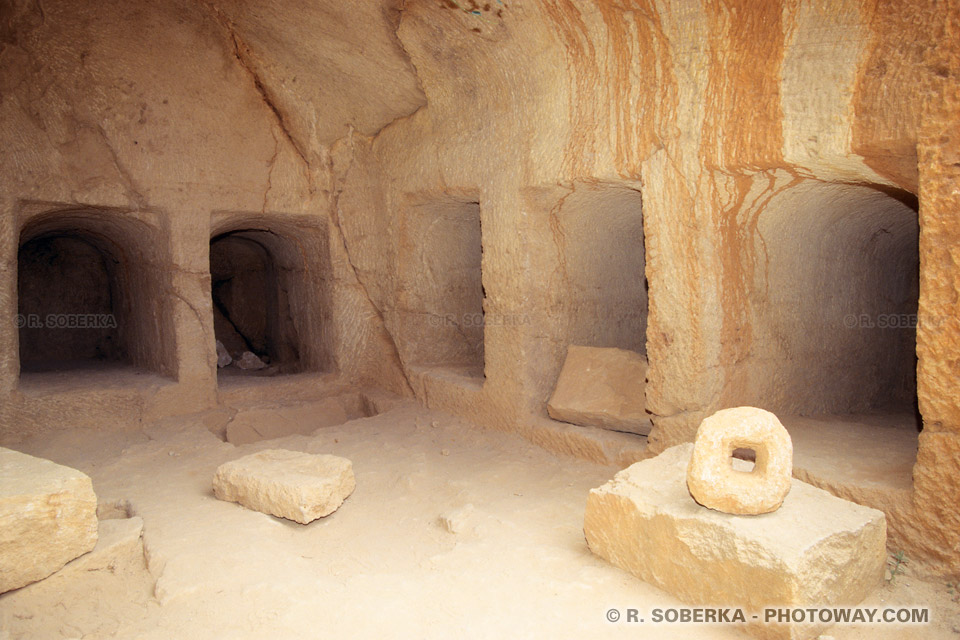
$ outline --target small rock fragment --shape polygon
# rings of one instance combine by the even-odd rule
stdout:
[[[473,528],[475,508],[472,504],[467,504],[455,510],[440,515],[438,520],[442,528],[452,534],[458,534],[466,532]]]
[[[267,365],[255,354],[249,351],[245,351],[241,356],[240,359],[234,360],[234,364],[239,368],[245,370],[257,370],[265,368]]]
[[[223,368],[230,365],[233,361],[233,359],[221,341],[217,339],[216,343],[217,363],[218,368]]]

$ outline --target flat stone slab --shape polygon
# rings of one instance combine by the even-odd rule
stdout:
[[[616,475],[612,481],[590,492],[586,508],[584,530],[588,545],[595,554],[693,605],[742,608],[747,618],[742,630],[761,638],[799,640],[815,638],[828,624],[763,624],[764,608],[800,606],[853,606],[882,584],[885,565],[886,523],[884,513],[839,498],[795,479],[780,509],[763,515],[731,515],[698,505],[688,491],[685,480],[693,444],[672,447],[655,458],[636,463]],[[751,614],[759,614],[759,622],[751,620]],[[750,464],[737,460],[745,469]]]
[[[94,549],[70,562],[45,582],[54,582],[63,578],[70,579],[86,575],[94,571],[119,571],[135,568],[146,568],[142,542],[143,522],[142,518],[134,516],[129,518],[100,520],[98,530],[98,539]]]
[[[50,576],[69,562],[94,548],[98,538],[97,501],[90,477],[77,470],[12,450],[0,447],[0,594]]]
[[[263,409],[248,409],[239,411],[227,426],[225,433],[227,441],[237,446],[293,435],[310,435],[319,428],[341,424],[357,416],[348,411],[345,400],[339,397],[331,397],[301,405],[284,407],[274,407]]]
[[[650,417],[645,410],[645,391],[648,363],[644,356],[636,352],[615,348],[601,348],[570,345],[557,384],[547,406],[548,414],[554,419],[579,425],[592,426],[644,435],[648,435],[652,427]]]
[[[334,512],[355,489],[355,481],[351,462],[345,458],[329,455],[316,455],[280,449],[269,449],[225,463],[218,468],[213,480],[214,494],[221,500],[237,502],[247,508],[306,524]]]

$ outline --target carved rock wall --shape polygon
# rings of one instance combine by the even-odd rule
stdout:
[[[101,233],[127,248],[129,261],[149,265],[131,288],[155,306],[130,323],[131,361],[170,382],[113,397],[118,416],[135,421],[215,405],[218,391],[208,244],[215,234],[255,230],[280,235],[301,295],[288,293],[299,338],[312,368],[403,393],[497,429],[519,432],[554,451],[621,460],[586,432],[549,423],[544,409],[569,344],[635,349],[650,360],[645,404],[652,413],[651,452],[691,439],[702,418],[720,408],[752,403],[777,412],[838,413],[918,403],[924,420],[912,502],[888,509],[892,541],[947,572],[960,573],[957,518],[960,417],[957,234],[960,11],[955,0],[887,1],[608,0],[464,3],[417,0],[352,3],[285,1],[267,11],[251,2],[16,0],[0,11],[0,173],[0,420],[5,439],[35,430],[95,421],[106,402],[35,398],[19,389],[17,259],[23,228],[67,210],[87,234]],[[420,236],[410,209],[447,202],[469,204],[480,231],[479,275],[474,241],[468,259],[459,253],[472,236],[432,226],[433,259],[454,261],[453,278],[416,278]],[[845,319],[918,314],[915,369],[912,331],[884,332],[844,326]],[[444,287],[471,303],[443,310]],[[432,332],[430,313],[445,322]]]

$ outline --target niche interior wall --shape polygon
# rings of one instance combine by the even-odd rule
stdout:
[[[273,214],[214,214],[210,245],[211,292],[215,336],[235,358],[248,350],[265,360],[271,373],[326,372],[336,370],[333,346],[335,341],[331,307],[331,271],[326,221],[316,217]]]
[[[614,347],[646,355],[646,337],[648,306],[648,289],[645,274],[645,242],[641,192],[629,185],[604,183],[577,183],[564,188],[533,188],[526,193],[525,205],[544,222],[541,245],[550,247],[552,252],[538,258],[544,268],[543,287],[546,303],[544,326],[551,326],[554,334],[548,338],[540,370],[533,377],[539,381],[543,410],[561,369],[569,346]]]
[[[745,401],[785,415],[850,414],[870,412],[894,412],[914,417],[915,426],[920,425],[916,411],[916,331],[919,289],[919,227],[916,196],[907,192],[869,185],[783,179],[786,185],[764,201],[751,223],[756,231],[752,256],[755,267],[751,297],[752,320],[749,327],[750,358],[742,364],[737,395]]]
[[[404,361],[422,371],[442,371],[474,380],[484,380],[484,291],[482,279],[482,255],[481,204],[476,194],[411,194],[402,210],[399,238],[399,284],[397,302],[401,338],[399,344]]]
[[[169,288],[165,237],[154,213],[92,207],[62,208],[55,205],[31,204],[21,210],[17,272],[18,355],[21,373],[45,372],[128,366],[174,378],[177,372],[174,334],[165,293]]]

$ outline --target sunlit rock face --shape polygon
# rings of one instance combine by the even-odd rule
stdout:
[[[727,2],[563,0],[463,2],[428,0],[369,2],[130,1],[19,0],[0,8],[0,209],[0,432],[5,442],[42,432],[114,421],[137,424],[211,408],[223,402],[215,342],[271,360],[261,372],[336,376],[344,384],[377,386],[500,430],[518,432],[553,450],[624,463],[631,445],[549,420],[546,408],[570,345],[635,351],[648,359],[644,405],[652,422],[650,452],[691,440],[702,419],[720,409],[750,404],[783,415],[918,415],[923,427],[910,491],[857,490],[840,481],[832,488],[886,512],[891,542],[940,571],[960,573],[957,458],[960,423],[960,299],[956,259],[960,132],[956,12],[939,5],[895,2]],[[62,312],[43,292],[78,303],[62,313],[109,315],[117,325],[71,339],[17,326],[17,314]],[[243,264],[273,265],[271,279],[221,284],[219,302],[240,330],[224,321],[212,289],[213,270],[233,266],[210,241],[226,236],[259,244]],[[65,297],[43,282],[50,269],[84,275]],[[263,291],[271,314],[248,318],[252,291]],[[51,246],[57,260],[41,263]]]

